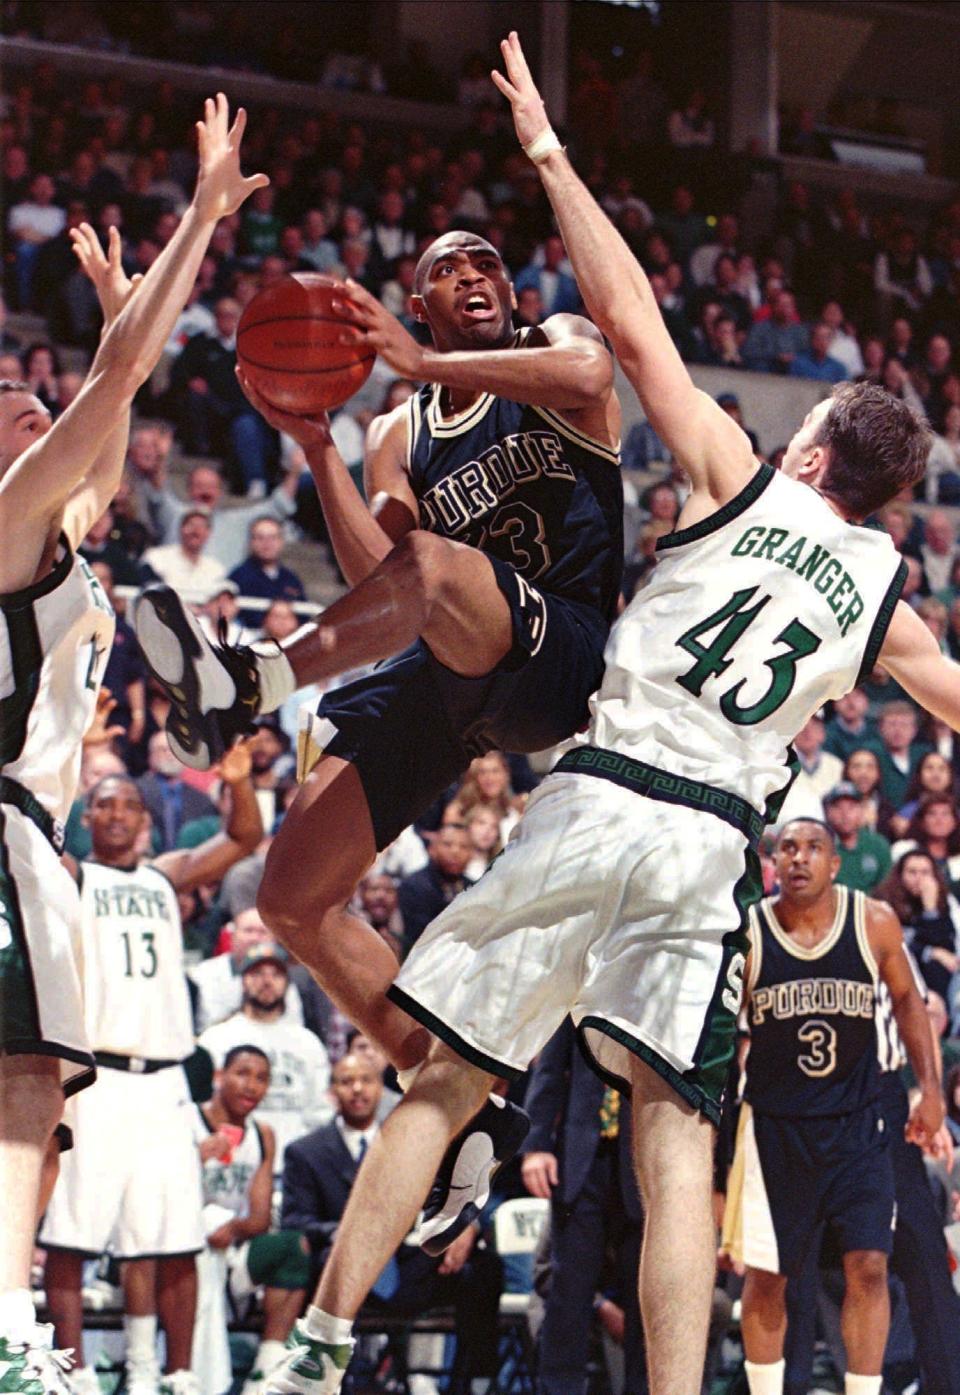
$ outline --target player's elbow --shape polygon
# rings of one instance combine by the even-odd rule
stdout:
[[[583,340],[579,347],[573,375],[577,393],[585,405],[599,398],[605,398],[612,390],[614,379],[613,359],[603,346]]]

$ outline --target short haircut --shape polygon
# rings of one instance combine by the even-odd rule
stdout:
[[[110,782],[119,782],[133,788],[141,805],[145,809],[146,807],[142,792],[135,779],[130,775],[121,771],[117,771],[103,776],[88,790],[85,801],[85,806],[88,810],[92,808],[103,787]]]
[[[915,723],[919,724],[918,713],[911,703],[902,699],[896,699],[881,705],[877,720],[881,724],[886,716],[908,715]]]
[[[829,448],[829,459],[820,487],[825,494],[839,500],[855,518],[867,518],[905,488],[914,485],[923,477],[933,437],[928,426],[913,409],[878,384],[863,382],[842,384],[834,392],[832,402],[820,424],[815,443]]]
[[[458,251],[485,251],[491,253],[502,263],[502,256],[491,243],[476,233],[452,229],[430,243],[417,262],[414,277],[414,294],[422,295],[426,278],[430,267],[435,259],[444,252],[440,244],[447,243],[451,253]]]
[[[787,830],[795,824],[806,824],[813,825],[822,830],[826,836],[832,851],[836,852],[836,836],[832,828],[824,821],[811,816],[801,816],[789,820],[778,832],[775,846],[778,848]]]
[[[234,1046],[228,1050],[224,1058],[222,1069],[227,1069],[237,1057],[243,1054],[251,1054],[262,1058],[270,1070],[270,1060],[266,1052],[258,1046],[248,1043]]]

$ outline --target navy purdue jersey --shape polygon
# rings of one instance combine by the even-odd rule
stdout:
[[[486,393],[461,415],[444,421],[440,410],[441,386],[428,384],[410,399],[408,427],[408,474],[419,503],[421,528],[475,547],[510,564],[525,581],[572,604],[598,611],[607,626],[614,617],[623,564],[623,491],[618,451],[583,434],[553,410],[515,403]]]
[[[824,939],[812,949],[796,944],[780,925],[770,898],[764,899],[750,911],[751,958],[748,1017],[750,1041],[744,1096],[757,1113],[795,1117],[835,1116],[855,1112],[876,1099],[880,1087],[875,1016],[878,972],[866,937],[866,898],[861,893],[836,885],[837,907],[835,922]]]

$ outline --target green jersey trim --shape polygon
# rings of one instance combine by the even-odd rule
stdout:
[[[752,846],[757,846],[767,821],[747,800],[733,792],[663,770],[636,759],[606,749],[590,746],[582,746],[565,753],[554,768],[554,773],[586,774],[598,777],[632,790],[639,795],[713,814],[740,832]]]
[[[703,520],[686,528],[675,531],[659,539],[656,545],[657,553],[698,541],[718,531],[749,508],[760,496],[773,480],[776,472],[771,466],[761,463],[742,491],[720,508]]]
[[[875,667],[897,604],[907,577],[908,571],[907,562],[902,560],[892,581],[882,601],[868,638],[855,686],[864,681]]]

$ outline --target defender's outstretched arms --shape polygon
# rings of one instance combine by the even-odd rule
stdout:
[[[534,161],[551,203],[583,297],[596,324],[609,339],[654,429],[689,475],[694,492],[685,509],[685,523],[695,521],[699,510],[705,515],[737,494],[757,468],[746,435],[709,396],[695,387],[665,327],[646,276],[619,234],[576,174],[554,136],[515,31],[501,45],[507,76],[492,72],[493,82],[511,103],[518,139]]]
[[[0,565],[0,592],[12,591],[31,584],[44,551],[51,523],[59,527],[59,511],[91,470],[137,390],[153,370],[187,298],[217,220],[235,211],[253,190],[269,182],[264,174],[242,177],[238,155],[246,117],[241,107],[231,128],[225,96],[206,101],[204,120],[198,123],[199,171],[195,195],[175,234],[103,338],[82,391],[58,421],[16,459],[0,480],[0,528],[6,543]]]

